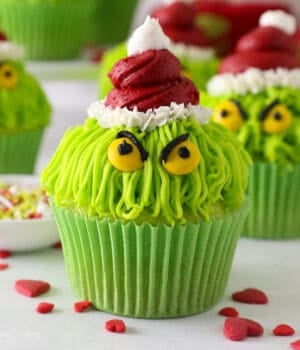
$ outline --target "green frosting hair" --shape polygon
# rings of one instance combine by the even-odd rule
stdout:
[[[99,125],[96,119],[89,118],[84,125],[69,129],[64,136],[58,148],[49,164],[42,173],[42,185],[58,206],[70,208],[86,215],[102,218],[120,219],[124,221],[134,220],[138,223],[145,221],[155,224],[161,222],[170,225],[203,219],[207,220],[240,207],[244,200],[244,195],[247,184],[248,170],[250,159],[240,143],[219,125],[200,125],[192,118],[173,122],[156,128],[148,133],[137,128],[126,129],[133,133],[149,154],[143,168],[132,172],[123,172],[115,168],[108,159],[107,152],[109,146],[123,127],[103,128]],[[170,175],[162,165],[159,156],[161,151],[171,140],[185,133],[189,133],[189,140],[195,143],[200,150],[201,158],[199,165],[194,171],[186,175]]]
[[[22,63],[13,61],[4,61],[3,63],[11,65],[16,70],[18,77],[18,81],[15,87],[10,89],[0,88],[0,133],[13,133],[21,131],[27,131],[46,126],[49,122],[50,118],[51,109],[46,97],[39,84],[34,77],[25,71]]]
[[[238,138],[252,157],[254,161],[270,162],[285,166],[292,166],[300,162],[300,90],[288,87],[270,87],[257,92],[256,94],[248,93],[244,95],[233,94],[217,96],[212,96],[205,92],[201,93],[201,101],[202,105],[214,109],[220,102],[231,99],[235,99],[244,111],[246,115],[246,119],[240,129],[236,132]],[[287,107],[292,114],[292,124],[287,130],[280,133],[272,134],[266,134],[262,129],[262,123],[260,119],[260,115],[263,110],[276,99],[277,99]]]

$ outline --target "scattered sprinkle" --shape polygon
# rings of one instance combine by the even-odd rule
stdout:
[[[74,303],[74,308],[75,312],[81,313],[82,312],[91,307],[92,303],[89,301],[79,301]]]
[[[268,298],[264,292],[258,289],[252,288],[248,288],[242,291],[238,291],[232,294],[232,299],[235,301],[243,303],[254,304],[267,304],[268,302]]]
[[[290,343],[290,346],[295,350],[300,350],[300,340],[297,340],[297,341]]]
[[[223,330],[225,337],[231,340],[236,341],[240,341],[246,338],[247,336],[252,337],[257,337],[262,335],[264,331],[262,326],[257,322],[249,319],[235,317],[237,318],[227,318],[224,323]]]
[[[125,323],[121,320],[116,319],[112,319],[112,320],[107,321],[105,325],[105,329],[111,332],[122,333],[126,331],[126,327]]]
[[[41,302],[37,305],[36,310],[38,313],[42,313],[43,314],[52,312],[52,311],[54,308],[54,304],[46,302]]]
[[[11,256],[11,251],[7,250],[0,250],[0,258],[6,258],[10,256]]]
[[[56,249],[62,249],[62,243],[60,242],[56,242],[58,243],[55,243],[52,247]]]
[[[220,310],[219,310],[218,314],[223,316],[230,317],[237,317],[239,316],[239,312],[233,307],[225,307]]]
[[[290,336],[295,334],[295,330],[290,326],[286,324],[278,324],[273,330],[273,334],[276,336]]]
[[[8,268],[9,265],[6,263],[0,263],[0,270],[4,270]]]
[[[50,284],[47,282],[39,280],[17,280],[15,283],[15,290],[21,294],[22,294],[29,297],[33,297],[37,296],[46,292],[50,289]]]

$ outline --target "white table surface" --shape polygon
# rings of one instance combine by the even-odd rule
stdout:
[[[190,317],[167,320],[149,320],[122,318],[126,323],[128,329],[125,334],[108,333],[104,328],[105,321],[117,317],[106,313],[92,310],[80,314],[73,312],[73,304],[76,300],[70,289],[64,267],[62,251],[51,248],[36,252],[16,254],[0,262],[6,262],[10,265],[8,269],[0,272],[0,350],[21,349],[39,350],[68,349],[77,350],[116,349],[171,350],[192,349],[215,350],[269,350],[290,349],[289,343],[300,338],[300,240],[286,241],[265,241],[241,239],[238,246],[225,295],[215,308],[205,313]],[[97,85],[95,81],[52,81],[43,81],[43,85],[54,107],[53,121],[46,134],[37,164],[37,174],[46,165],[64,132],[68,126],[82,123],[86,115],[86,108],[97,97]],[[216,313],[224,306],[235,306],[240,312],[242,317],[248,317],[261,323],[265,328],[265,336],[258,338],[249,338],[241,342],[233,342],[226,339],[222,333],[223,318]],[[13,283],[18,279],[40,279],[48,281],[52,286],[51,291],[44,295],[34,298],[25,297],[15,292]],[[270,301],[268,305],[250,305],[231,302],[230,296],[232,292],[248,287],[260,288],[268,294]],[[271,330],[279,323],[288,323],[296,329],[296,335],[292,337],[274,337]],[[43,315],[36,313],[35,307],[41,300],[55,303],[55,309],[52,313]]]

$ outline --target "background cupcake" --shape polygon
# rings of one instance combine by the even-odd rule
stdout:
[[[23,45],[26,49],[26,58],[34,60],[58,60],[75,58],[79,56],[84,43],[87,28],[88,18],[93,0],[0,0],[0,14],[1,26],[3,29],[12,40]]]
[[[33,173],[35,163],[45,127],[49,123],[50,113],[50,107],[46,98],[39,84],[25,69],[21,59],[23,55],[23,49],[19,46],[6,40],[4,35],[1,35],[0,46],[0,131],[1,135],[0,140],[0,173]]]
[[[223,125],[236,133],[251,155],[254,161],[250,178],[248,192],[252,200],[252,207],[244,231],[244,235],[253,237],[268,238],[287,238],[300,236],[300,163],[300,107],[299,103],[300,89],[300,71],[296,55],[296,45],[293,37],[296,26],[295,18],[281,11],[268,11],[261,16],[259,27],[241,38],[237,43],[235,53],[224,59],[219,68],[220,74],[212,78],[207,85],[208,94],[202,93],[203,104],[214,108],[212,120]]]
[[[42,184],[49,194],[59,228],[67,267],[73,289],[79,299],[90,300],[96,308],[113,313],[136,317],[157,318],[178,317],[198,313],[212,307],[223,295],[237,242],[247,211],[244,195],[250,159],[240,143],[227,131],[215,124],[208,124],[208,111],[198,105],[199,99],[198,91],[192,81],[180,74],[180,61],[165,48],[168,41],[156,20],[148,18],[143,26],[137,29],[128,43],[129,57],[117,62],[109,75],[115,87],[104,100],[92,104],[85,124],[68,130],[49,164],[42,174]]]
[[[191,1],[169,1],[168,4],[162,6],[156,9],[152,12],[151,17],[157,18],[164,32],[170,39],[169,50],[179,58],[181,63],[183,73],[192,79],[198,89],[204,88],[208,80],[217,72],[218,60],[214,54],[214,50],[210,47],[202,29],[196,25],[196,15]],[[112,86],[107,74],[111,69],[116,60],[127,56],[126,43],[122,43],[105,53],[101,61],[100,82],[100,97],[104,98],[107,93],[111,90]]]

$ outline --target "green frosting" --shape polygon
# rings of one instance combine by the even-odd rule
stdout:
[[[146,132],[136,128],[128,128],[137,138],[149,154],[143,168],[132,172],[123,172],[115,168],[108,159],[107,151],[110,144],[124,127],[102,128],[95,119],[91,118],[86,121],[84,125],[71,128],[67,131],[49,164],[44,170],[41,177],[42,185],[58,206],[70,208],[88,216],[106,217],[126,221],[134,220],[138,223],[145,221],[155,224],[161,222],[172,225],[189,221],[195,222],[201,219],[209,220],[240,207],[244,200],[244,195],[247,184],[248,170],[250,158],[239,142],[228,132],[218,125],[214,124],[201,125],[193,118],[177,121],[158,127],[151,131]],[[192,173],[185,175],[170,175],[162,165],[159,156],[163,148],[173,139],[185,133],[189,133],[189,140],[195,143],[200,150],[201,158],[199,165]]]
[[[219,63],[219,58],[212,58],[208,60],[203,60],[203,61],[187,58],[189,57],[179,57],[183,69],[194,83],[198,89],[204,89],[208,81],[212,76],[216,74]],[[113,87],[111,82],[107,75],[111,70],[114,64],[119,60],[123,58],[127,57],[127,50],[126,43],[122,43],[105,52],[102,58],[100,67],[99,82],[99,94],[101,99],[103,99]]]
[[[45,95],[36,79],[24,70],[24,65],[20,62],[10,61],[1,62],[10,65],[16,69],[18,76],[18,81],[16,86],[10,89],[0,88],[0,131],[5,133],[9,132],[13,133],[23,131],[33,130],[45,126],[49,123],[51,110],[50,106]]]
[[[275,163],[286,166],[291,166],[300,162],[300,89],[296,89],[288,87],[269,87],[255,94],[249,93],[243,95],[233,94],[218,96],[212,96],[205,92],[201,92],[201,104],[210,108],[213,108],[222,101],[230,99],[234,99],[238,101],[241,106],[246,113],[246,119],[242,126],[237,132],[237,136],[251,156],[254,161],[263,161]],[[259,117],[264,108],[278,98],[281,103],[285,104],[291,112],[293,116],[292,124],[290,128],[282,133],[274,134],[267,134],[263,132],[261,125],[261,121]]]

